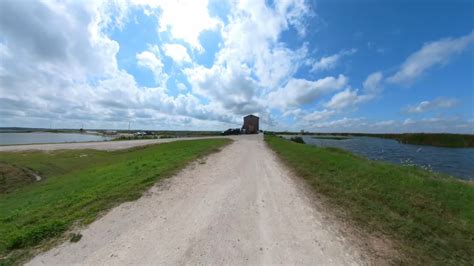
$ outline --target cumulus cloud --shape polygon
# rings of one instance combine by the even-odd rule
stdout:
[[[272,91],[282,84],[286,83],[302,64],[307,53],[307,48],[305,44],[297,49],[291,49],[279,40],[281,32],[291,27],[302,25],[303,21],[310,12],[304,1],[296,0],[289,1],[279,1],[270,7],[265,1],[250,1],[230,2],[231,6],[227,24],[221,28],[222,46],[215,56],[214,64],[209,67],[197,65],[184,70],[193,92],[218,104],[223,108],[237,114],[256,113],[263,117],[262,121],[269,124],[272,119],[263,101],[267,93]]]
[[[462,52],[467,47],[474,42],[474,31],[466,35],[458,38],[448,38],[424,44],[422,48],[409,56],[396,73],[388,78],[387,81],[396,84],[408,84],[412,82],[426,71],[434,66],[447,64],[453,56]]]
[[[349,88],[347,88],[347,89],[336,94],[326,103],[325,102],[325,107],[331,109],[335,109],[340,110],[349,107],[354,106],[358,104],[369,100],[373,98],[373,96],[371,95],[360,95],[357,90]]]
[[[187,52],[187,48],[182,45],[178,44],[166,44],[164,45],[163,46],[163,50],[165,54],[179,64],[180,64],[184,62],[191,62],[191,58]]]
[[[6,0],[1,2],[0,13],[0,32],[3,44],[2,65],[6,66],[2,77],[7,84],[18,85],[27,77],[34,76],[41,78],[48,76],[54,79],[58,77],[70,80],[74,79],[81,80],[92,77],[100,77],[116,70],[117,64],[114,56],[118,51],[118,43],[104,36],[100,30],[102,23],[99,12],[95,12],[100,6],[99,4],[81,5],[74,2],[60,2],[47,4],[42,2],[14,1]],[[39,64],[27,64],[23,62],[34,62]],[[74,10],[68,14],[63,10]]]
[[[369,75],[363,83],[364,92],[366,92],[368,94],[375,94],[379,93],[382,89],[382,83],[381,85],[383,78],[383,74],[379,71],[380,72],[375,72]]]
[[[157,82],[159,86],[152,88],[142,87],[137,84],[134,77],[118,67],[116,60],[119,45],[104,34],[105,27],[109,24],[108,11],[102,10],[109,5],[71,1],[57,2],[46,2],[2,1],[0,11],[0,32],[2,36],[0,68],[0,92],[0,124],[5,125],[16,125],[43,126],[52,123],[65,127],[78,127],[83,122],[87,127],[108,128],[122,127],[130,120],[150,128],[190,128],[204,125],[208,128],[220,128],[240,122],[240,118],[210,103],[204,104],[195,96],[190,93],[170,96],[161,82]],[[156,79],[165,80],[167,76],[163,71],[163,64],[160,59],[159,48],[155,45],[150,45],[147,50],[136,54],[137,64],[152,71]]]
[[[325,110],[319,111],[314,111],[307,114],[302,117],[303,122],[306,123],[311,123],[325,121],[337,113],[333,110],[323,109]]]
[[[269,93],[267,97],[268,99],[268,104],[272,107],[279,108],[284,111],[289,107],[293,107],[311,103],[312,102],[319,97],[325,94],[336,91],[347,85],[348,78],[341,74],[337,77],[331,77],[331,76],[314,81],[303,79],[290,79],[286,85],[275,91]]]
[[[166,83],[167,77],[167,76],[163,71],[163,66],[164,66],[160,58],[154,52],[150,51],[144,51],[136,55],[137,63],[140,66],[149,69],[153,74],[156,82],[162,84]],[[155,49],[151,49],[155,51],[157,50]]]
[[[426,118],[417,120],[409,118],[401,121],[397,120],[391,120],[373,121],[363,117],[355,117],[353,118],[347,117],[330,120],[321,120],[315,123],[309,123],[297,125],[300,127],[310,131],[325,132],[348,132],[352,133],[356,132],[365,133],[393,133],[416,132],[461,133],[474,134],[474,120],[467,120],[457,117],[448,117],[442,118],[438,117]]]
[[[231,11],[229,17],[229,22],[222,28],[221,33],[223,40],[223,46],[216,56],[216,60],[215,64],[219,65],[234,64],[245,64],[252,68],[252,74],[256,76],[256,80],[261,87],[270,88],[277,86],[286,81],[293,74],[297,71],[307,53],[307,49],[306,45],[302,45],[299,49],[294,50],[289,48],[283,43],[279,41],[280,34],[291,26],[296,27],[302,24],[305,19],[310,13],[309,7],[302,0],[278,1],[272,6],[267,5],[265,1],[260,0],[256,1],[248,1],[232,2]]]
[[[316,71],[333,69],[343,57],[353,54],[356,50],[348,50],[312,61],[308,57],[309,44],[298,38],[297,46],[283,42],[282,35],[296,30],[295,39],[305,35],[307,20],[315,14],[305,0],[265,1],[229,1],[221,18],[210,14],[207,0],[164,1],[139,0],[86,2],[80,1],[19,1],[3,0],[0,5],[0,125],[12,125],[43,126],[52,123],[62,127],[79,127],[83,122],[86,127],[107,128],[124,128],[130,120],[134,128],[201,129],[219,129],[239,126],[243,115],[251,113],[259,115],[266,127],[289,127],[287,121],[295,121],[294,126],[307,129],[326,130],[372,128],[390,126],[403,128],[403,121],[383,121],[371,123],[362,118],[339,117],[349,116],[345,110],[374,98],[385,83],[381,72],[371,73],[363,84],[363,91],[351,88],[346,75],[320,77],[313,79],[299,75],[302,67],[308,67],[308,59]],[[157,22],[139,26],[157,25],[157,29],[148,31],[156,42],[146,46],[120,47],[130,44],[125,41],[119,43],[111,38],[111,31],[125,29],[133,20],[132,14],[138,10]],[[129,61],[134,59],[144,74],[152,73],[156,83],[151,87],[140,85],[140,81]],[[205,51],[202,35],[205,31],[213,31],[219,38],[217,51]],[[440,108],[450,108],[436,99],[410,107],[414,113]],[[460,121],[443,122],[441,118],[422,122],[433,127],[436,121],[457,128],[465,128],[467,124]],[[469,35],[458,39],[447,39],[459,47],[471,42]],[[442,59],[421,68],[423,72],[434,64],[441,64]],[[406,128],[416,125],[417,120],[407,120]],[[202,65],[199,57],[212,57]],[[177,64],[168,67],[168,56]],[[176,84],[176,90],[170,90],[167,84]],[[116,56],[121,56],[119,66]]]
[[[419,103],[415,105],[411,106],[408,107],[403,110],[407,113],[421,113],[437,109],[446,108],[451,108],[457,105],[458,104],[458,100],[457,99],[449,98],[444,98],[440,97],[435,99],[431,101],[422,101]]]
[[[342,57],[354,54],[357,50],[356,49],[353,49],[349,50],[344,50],[340,52],[330,56],[320,58],[320,59],[312,64],[312,68],[311,71],[316,72],[316,71],[320,71],[334,69],[337,65]]]
[[[14,121],[33,121],[43,125],[45,120],[53,120],[64,125],[85,121],[104,127],[113,126],[126,120],[149,121],[160,121],[161,128],[177,120],[191,127],[198,125],[229,125],[241,122],[241,114],[258,113],[268,125],[276,123],[261,100],[268,91],[289,80],[308,51],[305,45],[293,50],[278,40],[281,32],[291,27],[298,27],[300,35],[304,35],[303,19],[311,13],[305,2],[300,0],[279,2],[269,7],[264,1],[232,2],[228,22],[225,27],[220,19],[209,15],[207,1],[102,1],[88,3],[72,1],[56,2],[6,1],[1,2],[0,31],[2,38],[0,45],[1,99],[4,104],[0,108],[3,123],[10,124]],[[172,40],[179,39],[194,49],[202,52],[203,48],[198,39],[205,30],[221,30],[222,46],[213,65],[209,67],[201,66],[192,61],[184,46],[170,44],[162,46],[162,50],[156,45],[149,45],[147,49],[136,54],[137,65],[152,71],[158,87],[150,88],[139,86],[134,77],[118,66],[116,57],[120,46],[105,33],[112,27],[123,28],[128,21],[128,8],[132,5],[144,9],[146,14],[157,19],[159,32],[166,32]],[[189,68],[184,70],[189,88],[180,81],[176,84],[180,92],[177,96],[170,96],[166,87],[168,76],[164,71],[161,54],[169,56],[176,62],[191,63]]]
[[[263,106],[258,103],[256,92],[257,86],[255,81],[251,77],[251,70],[244,65],[236,65],[222,66],[218,65],[208,68],[200,66],[184,70],[192,87],[192,91],[198,95],[208,98],[217,104],[221,105],[225,109],[237,114],[241,115],[249,113],[256,113],[263,110]]]
[[[161,11],[159,12],[150,11],[158,17],[159,25],[158,32],[169,32],[173,38],[182,40],[189,44],[191,47],[199,51],[203,51],[203,47],[199,40],[199,38],[202,32],[210,30],[217,30],[222,21],[217,17],[210,16],[208,9],[208,0],[183,0],[179,1],[157,0],[132,0],[132,3],[136,5],[149,7],[154,9],[158,9]]]

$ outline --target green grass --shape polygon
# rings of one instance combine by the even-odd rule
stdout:
[[[301,145],[273,136],[265,136],[266,142],[295,172],[309,183],[316,193],[324,197],[329,206],[346,214],[348,219],[356,226],[370,234],[381,234],[390,238],[403,256],[397,263],[423,265],[474,265],[474,187],[473,183],[459,181],[451,178],[412,167],[400,166],[363,159],[348,152],[333,148],[319,148],[307,145]]]
[[[0,195],[0,264],[18,263],[30,256],[33,249],[46,243],[52,238],[60,237],[73,225],[90,223],[102,212],[122,202],[138,199],[143,191],[162,178],[168,177],[194,159],[217,150],[231,141],[227,139],[208,139],[204,140],[181,141],[112,152],[92,150],[67,150],[51,152],[36,152],[0,153],[0,161],[3,166],[8,165],[13,169],[29,169],[40,175],[44,179],[38,182],[18,182],[23,176],[16,176],[23,171],[4,171],[2,182],[15,178]]]

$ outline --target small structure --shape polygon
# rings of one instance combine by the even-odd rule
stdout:
[[[242,129],[243,133],[248,134],[257,134],[259,131],[259,117],[258,117],[254,115],[248,115],[243,118],[244,122]]]

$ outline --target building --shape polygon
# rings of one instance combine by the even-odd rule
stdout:
[[[243,133],[248,134],[257,134],[259,131],[259,117],[258,117],[254,115],[248,115],[243,118],[244,122],[242,129]]]

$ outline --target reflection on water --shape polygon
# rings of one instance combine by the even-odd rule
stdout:
[[[0,145],[26,144],[41,143],[53,143],[76,142],[102,141],[110,140],[112,138],[98,135],[83,134],[65,133],[32,132],[34,133],[0,133]]]
[[[373,160],[381,160],[399,164],[410,165],[415,165],[431,171],[443,172],[462,179],[467,179],[474,180],[474,148],[448,148],[405,144],[401,144],[395,140],[370,137],[358,137],[342,140],[319,139],[308,136],[303,136],[304,141],[308,144],[316,146],[338,147]]]

